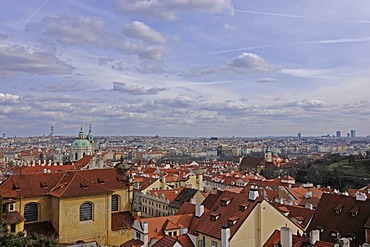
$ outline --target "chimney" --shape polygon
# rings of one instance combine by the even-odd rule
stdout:
[[[350,247],[350,240],[347,238],[340,238],[338,244],[339,242],[339,246],[342,247]]]
[[[165,190],[166,188],[166,176],[163,176],[162,179],[162,189]]]
[[[307,199],[308,198],[312,198],[313,194],[312,195],[312,191],[309,190],[305,192],[305,198]]]
[[[195,199],[194,197],[190,199],[190,203],[195,205],[196,203],[196,197]]]
[[[307,209],[313,210],[313,204],[310,203],[306,203],[305,206],[305,208],[309,208]]]
[[[249,194],[249,200],[251,201],[255,201],[258,197],[259,195],[258,190],[258,186],[256,185],[251,185],[251,188]]]
[[[356,194],[356,201],[366,201],[367,197],[366,194],[358,191]]]
[[[198,189],[199,191],[203,191],[203,176],[204,175],[200,174],[198,176],[198,182],[199,188]]]
[[[181,235],[183,235],[187,234],[188,230],[188,228],[184,226],[184,227],[181,228]]]
[[[204,212],[204,205],[200,204],[196,204],[195,207],[195,216],[200,218],[203,214]]]
[[[320,240],[320,230],[316,229],[314,231],[313,229],[310,233],[310,243],[313,245],[315,245],[316,242]]]
[[[221,247],[230,247],[230,243],[229,241],[231,234],[230,229],[228,225],[223,225],[221,231]]]
[[[144,238],[140,239],[143,243],[144,241],[144,246],[148,246],[149,242],[149,237],[148,232],[149,234],[148,228],[148,224],[147,222],[143,222],[142,225],[143,233],[143,237]]]
[[[292,230],[288,227],[282,227],[281,230],[280,237],[281,247],[292,247],[293,243],[292,238]]]

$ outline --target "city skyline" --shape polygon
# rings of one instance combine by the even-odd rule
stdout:
[[[52,124],[56,135],[75,135],[82,124],[86,133],[89,124],[93,125],[93,132],[99,136],[134,135],[187,136],[295,136],[300,132],[303,136],[336,135],[336,131],[341,131],[343,137],[352,130],[356,130],[356,136],[369,136],[370,108],[368,79],[370,60],[366,53],[370,48],[370,37],[363,32],[370,24],[369,1],[324,1],[296,2],[282,1],[278,6],[270,1],[247,2],[242,0],[192,1],[103,1],[19,1],[3,1],[0,13],[0,131],[8,136],[39,136],[49,134]]]

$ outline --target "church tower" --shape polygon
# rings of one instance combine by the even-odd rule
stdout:
[[[265,151],[265,162],[270,163],[272,163],[273,160],[272,159],[273,154],[271,150],[270,150],[268,146],[267,147]]]
[[[76,161],[82,158],[86,155],[93,155],[94,149],[94,144],[93,137],[91,129],[91,124],[90,127],[88,135],[85,137],[82,127],[81,125],[81,127],[77,137],[72,143],[71,146],[70,161]]]

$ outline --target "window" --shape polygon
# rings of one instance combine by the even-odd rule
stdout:
[[[11,233],[15,233],[16,231],[16,224],[11,224],[10,227],[10,231]]]
[[[118,203],[119,199],[118,201],[118,196],[116,195],[112,195],[111,210],[112,211],[118,211]]]
[[[139,239],[141,238],[141,236],[140,232],[136,231],[136,238]]]
[[[31,204],[27,204],[24,209],[24,214],[25,222],[39,221],[38,220],[38,205],[35,203],[29,203]]]
[[[218,247],[218,242],[213,240],[211,240],[211,247]]]
[[[86,202],[88,203],[83,203],[80,207],[80,221],[85,221],[92,220],[93,216],[93,207],[92,203],[90,203]]]

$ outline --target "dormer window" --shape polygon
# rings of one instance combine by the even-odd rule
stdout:
[[[240,217],[232,217],[228,218],[228,226],[232,226],[236,224],[236,223],[239,218]]]
[[[320,231],[321,234],[324,230],[324,227],[320,225],[315,228],[315,229]]]
[[[344,205],[341,203],[337,205],[334,210],[337,214],[338,213],[342,212],[343,208]]]
[[[232,198],[228,198],[224,197],[226,198],[221,198],[221,206],[225,207],[230,203],[231,199]]]
[[[354,206],[350,211],[350,214],[352,217],[357,216],[357,215],[359,211],[359,207],[358,206]]]
[[[18,182],[14,182],[13,185],[13,189],[16,190],[20,190],[20,183]]]
[[[248,204],[240,204],[239,207],[239,211],[244,211],[248,208]]]
[[[212,221],[216,221],[220,215],[219,213],[212,213],[210,214],[210,218]]]
[[[349,232],[351,233],[348,233],[345,237],[349,239],[351,241],[355,240],[357,238],[357,234],[353,232]]]
[[[82,182],[81,184],[80,182],[80,187],[84,189],[87,189],[88,187],[88,185],[86,183]]]
[[[98,178],[97,180],[99,184],[105,184],[105,180],[101,178]]]
[[[340,235],[340,233],[339,229],[335,229],[330,232],[331,237],[336,238],[334,239],[338,239]]]
[[[40,187],[43,188],[47,188],[48,186],[46,182],[45,181],[41,181],[40,183]]]

